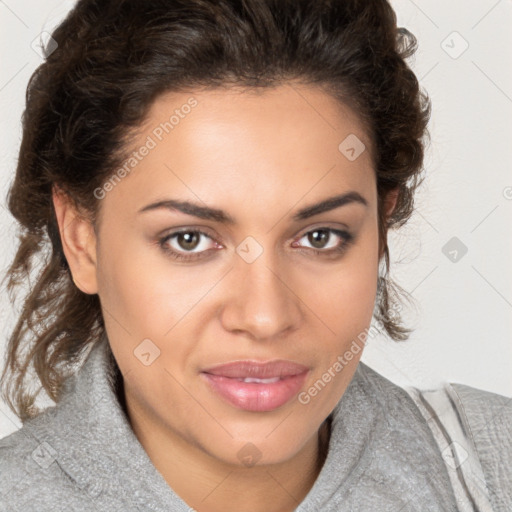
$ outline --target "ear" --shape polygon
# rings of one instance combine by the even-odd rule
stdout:
[[[54,185],[52,195],[63,250],[70,269],[74,283],[83,292],[89,294],[96,294],[98,290],[97,284],[96,261],[96,235],[91,221],[79,213],[68,196]]]
[[[390,190],[386,195],[384,201],[384,211],[385,221],[387,224],[387,219],[390,217],[394,210],[399,196],[399,187]],[[379,261],[384,254],[385,248],[387,244],[387,229],[385,226],[381,229],[383,230],[384,244],[382,244],[379,250]]]
[[[399,194],[399,187],[390,190],[387,194],[384,201],[385,205],[384,208],[386,219],[390,217],[394,210],[395,209]]]

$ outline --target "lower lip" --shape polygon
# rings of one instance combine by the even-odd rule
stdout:
[[[235,407],[246,411],[261,412],[271,411],[282,406],[291,400],[299,391],[303,385],[309,371],[283,379],[273,383],[248,383],[231,378],[204,373],[200,374],[206,379],[213,390]]]

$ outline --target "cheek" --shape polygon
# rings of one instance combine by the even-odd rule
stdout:
[[[104,233],[98,256],[98,287],[102,304],[115,321],[134,334],[134,341],[152,336],[159,339],[201,302],[204,297],[224,273],[220,267],[211,265],[197,266],[178,265],[159,248],[120,229],[113,229],[108,233]],[[295,274],[298,296],[339,339],[345,339],[356,331],[364,329],[371,321],[377,284],[378,266],[378,235],[376,222],[361,230],[355,243],[337,263],[327,262],[303,268]]]
[[[346,254],[339,263],[326,268],[325,272],[316,275],[314,279],[309,278],[305,293],[306,301],[318,315],[320,319],[336,333],[336,339],[344,339],[368,327],[372,317],[377,289],[378,269],[378,243],[371,233],[366,233]]]
[[[172,318],[165,320],[170,304],[180,304],[177,300],[178,290],[163,278],[158,263],[147,258],[154,251],[140,241],[132,240],[128,234],[123,235],[122,231],[103,234],[104,241],[101,246],[98,256],[98,287],[102,305],[118,323],[122,323],[134,337],[148,337],[152,334],[163,335],[164,323],[168,325]]]
[[[316,333],[312,336],[321,342],[316,344],[318,363],[316,369],[304,391],[299,397],[299,403],[304,404],[311,417],[324,417],[336,405],[349,383],[356,369],[364,348],[364,341],[372,319],[377,288],[378,268],[378,243],[375,234],[368,233],[346,255],[337,266],[332,268],[325,274],[310,282],[307,303],[312,305],[321,326],[322,334]]]
[[[201,271],[185,265],[177,265],[170,260],[161,249],[139,239],[130,240],[129,235],[112,234],[102,246],[98,259],[98,284],[101,301],[111,319],[110,323],[120,323],[132,334],[133,342],[137,339],[152,338],[160,341],[173,326],[184,319],[211,287],[215,280],[212,272],[205,269]]]

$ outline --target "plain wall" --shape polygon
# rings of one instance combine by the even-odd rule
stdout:
[[[426,179],[417,196],[417,210],[409,223],[396,233],[390,232],[391,274],[416,300],[419,310],[412,309],[406,318],[415,329],[409,341],[398,343],[377,336],[369,338],[362,361],[401,386],[434,387],[445,381],[458,382],[512,397],[512,254],[511,231],[512,205],[512,37],[512,1],[479,0],[423,1],[392,1],[400,23],[417,36],[419,48],[411,64],[432,101],[431,140],[426,159]],[[4,271],[13,257],[15,246],[15,225],[5,206],[5,196],[14,174],[21,136],[20,122],[28,79],[42,59],[35,49],[41,31],[51,31],[75,2],[59,0],[6,0],[0,3],[0,42],[2,71],[0,75],[0,127],[2,136],[0,150],[2,200],[0,206],[1,267]],[[17,315],[2,287],[0,294],[3,334],[0,340],[0,352],[3,358],[5,343]],[[5,404],[0,403],[0,438],[22,426]]]

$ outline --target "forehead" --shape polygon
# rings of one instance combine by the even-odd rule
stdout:
[[[211,134],[210,128],[214,127],[219,132],[222,127],[236,129],[251,130],[253,135],[257,133],[262,136],[266,133],[269,138],[274,138],[277,130],[292,143],[294,142],[288,135],[300,133],[309,141],[318,133],[317,139],[322,139],[327,132],[336,137],[357,134],[370,150],[370,142],[361,118],[352,109],[338,101],[319,87],[289,82],[272,88],[244,88],[237,86],[165,93],[156,98],[148,113],[144,127],[146,133],[152,129],[156,138],[160,139],[171,133],[187,132],[185,125],[190,127],[199,138],[203,134]]]
[[[370,141],[361,121],[352,111],[318,88],[288,83],[272,89],[244,90],[237,88],[165,93],[156,99],[136,137],[132,139],[130,151],[140,154],[132,159],[135,166],[109,196],[135,202],[134,207],[139,208],[150,201],[169,197],[200,200],[209,204],[242,201],[246,207],[262,206],[263,200],[278,207],[283,204],[285,194],[290,205],[304,200],[305,205],[324,195],[350,190],[373,193],[374,175],[370,152]]]

